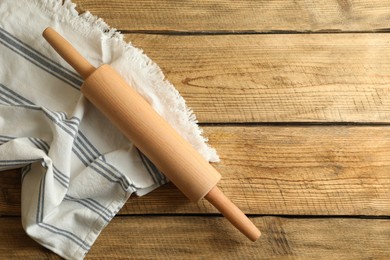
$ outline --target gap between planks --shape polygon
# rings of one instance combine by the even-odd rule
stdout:
[[[292,31],[284,30],[260,31],[250,31],[252,30],[244,31],[220,31],[222,30],[216,31],[185,31],[163,30],[119,30],[117,31],[123,34],[150,34],[178,36],[202,36],[235,35],[273,35],[278,34],[287,35],[292,34],[290,35],[299,34],[367,34],[386,33],[390,33],[390,28],[383,29],[379,29],[370,31],[342,31],[334,30],[312,31]]]

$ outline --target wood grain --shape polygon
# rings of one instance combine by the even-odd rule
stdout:
[[[235,230],[226,224],[226,220],[220,217],[162,216],[135,216],[133,217],[116,217],[101,234],[91,250],[87,255],[86,259],[100,259],[104,258],[127,259],[182,259],[186,258],[197,259],[256,259],[290,257],[301,259],[307,259],[320,256],[325,259],[364,259],[373,257],[386,259],[390,252],[388,245],[390,234],[390,219],[345,219],[333,218],[317,219],[303,218],[257,217],[251,219],[263,230],[263,237],[255,243],[249,242]],[[35,259],[59,259],[56,255],[47,251],[24,234],[19,218],[0,218],[0,255],[6,259],[26,258]]]
[[[52,252],[45,248],[40,245],[28,236],[23,229],[20,217],[0,217],[0,255],[2,259],[63,259],[58,256]]]
[[[0,171],[0,216],[4,215],[11,216],[20,216],[21,207],[20,202],[21,204],[21,174],[19,169],[13,169],[15,170]]]
[[[390,122],[390,77],[388,72],[390,68],[390,53],[389,48],[390,34],[314,34],[292,35],[226,35],[212,36],[176,36],[133,34],[126,37],[137,46],[143,48],[147,55],[160,65],[168,80],[172,82],[186,100],[188,105],[194,110],[200,122],[207,123],[244,122],[361,122],[386,123]]]
[[[178,3],[174,1],[164,0],[133,1],[129,0],[74,0],[80,12],[88,10],[95,15],[101,17],[112,26],[121,30],[132,31],[150,31],[162,33],[183,32],[225,32],[223,33],[286,31],[314,32],[321,31],[365,31],[388,30],[390,18],[389,10],[390,2],[379,0],[368,1],[360,0],[338,0],[315,2],[303,0],[291,1],[287,0],[259,1],[252,1],[248,0],[242,1],[213,0],[201,1],[191,0]]]
[[[228,197],[247,214],[322,215],[357,215],[386,216],[390,215],[390,149],[390,127],[384,126],[271,126],[220,127],[204,127],[206,137],[210,138],[210,143],[219,151],[222,161],[215,166],[222,176],[219,186]],[[157,214],[218,213],[205,199],[198,203],[190,202],[171,184],[152,192],[145,197],[129,199],[119,214]],[[0,178],[0,215],[20,215],[20,185],[19,174],[15,172],[6,178]]]

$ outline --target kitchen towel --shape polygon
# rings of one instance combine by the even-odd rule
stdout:
[[[107,63],[114,67],[153,107],[162,116],[209,161],[217,161],[218,157],[215,150],[208,146],[198,126],[194,115],[176,89],[167,81],[158,66],[139,49],[124,41],[122,35],[88,12],[79,15],[71,1],[43,0],[1,0],[0,5],[0,170],[21,168],[22,190],[21,213],[23,226],[28,235],[41,244],[66,259],[80,259],[84,257],[101,231],[121,208],[131,194],[144,195],[169,180],[135,147],[104,118],[80,93],[81,77],[61,59],[41,36],[43,30],[48,26],[52,27],[72,43],[92,65],[97,66]]]

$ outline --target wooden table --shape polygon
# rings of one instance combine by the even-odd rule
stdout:
[[[139,1],[75,0],[79,11],[88,10],[125,34],[125,38],[139,48],[160,65],[166,76],[178,89],[197,116],[211,145],[217,149],[222,161],[215,166],[223,176],[220,187],[255,223],[264,233],[258,242],[252,243],[240,234],[205,201],[193,205],[170,183],[144,197],[131,199],[102,233],[88,255],[86,259],[119,258],[150,259],[206,259],[315,258],[328,259],[385,258],[390,256],[390,36],[390,1],[337,0],[312,2],[303,0],[245,1],[185,1],[181,3],[157,0]],[[0,259],[16,258],[55,259],[58,257],[40,246],[25,235],[20,222],[20,176],[18,170],[0,173]]]

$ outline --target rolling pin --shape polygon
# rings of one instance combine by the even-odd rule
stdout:
[[[216,185],[222,176],[203,157],[162,118],[138,92],[128,85],[122,77],[110,66],[105,64],[97,68],[93,67],[72,45],[53,29],[49,27],[44,30],[43,36],[62,58],[70,64],[85,80],[81,87],[81,93],[99,110],[143,153],[154,163],[159,170],[163,172],[174,185],[192,201],[196,202],[204,198],[217,208],[233,225],[252,241],[256,241],[260,236],[260,232],[241,210],[230,201]]]

